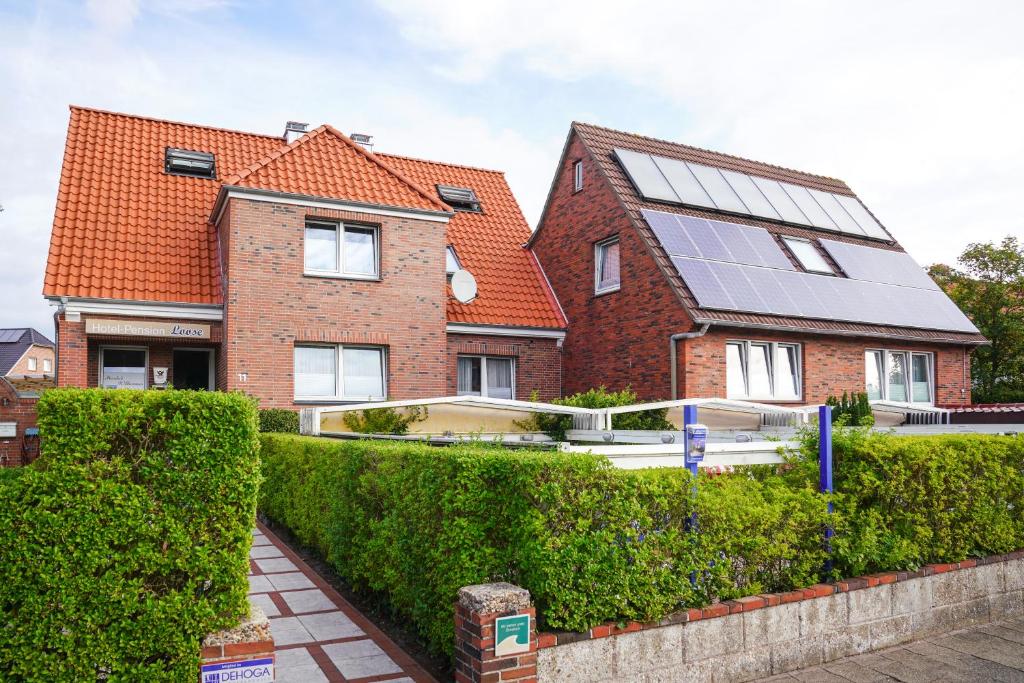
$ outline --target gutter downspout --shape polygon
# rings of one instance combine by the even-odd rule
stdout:
[[[710,323],[704,323],[700,330],[674,334],[669,337],[670,364],[671,390],[671,396],[670,400],[678,400],[677,356],[677,341],[692,339],[704,336],[709,331]]]

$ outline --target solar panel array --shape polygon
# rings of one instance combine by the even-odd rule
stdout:
[[[0,330],[0,343],[11,343],[19,341],[26,331],[23,329],[11,329],[9,330]]]
[[[848,276],[854,279],[928,289],[938,289],[938,286],[925,271],[910,255],[906,253],[829,240],[821,239],[821,244]]]
[[[685,161],[617,148],[615,154],[638,192],[647,199],[753,216],[810,227],[884,240],[893,239],[855,197],[825,192],[789,183]]]
[[[782,316],[976,333],[976,327],[939,288],[920,279],[921,275],[931,282],[916,263],[906,254],[825,240],[821,241],[850,277],[843,278],[797,271],[766,229],[644,209],[642,214],[669,255],[676,269],[702,308]],[[876,257],[882,261],[880,265],[873,264]]]
[[[709,260],[793,270],[793,265],[768,231],[761,228],[643,209],[642,213],[668,254],[674,256],[691,257]]]

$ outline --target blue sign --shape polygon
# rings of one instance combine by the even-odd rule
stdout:
[[[206,664],[201,667],[200,683],[268,683],[274,681],[274,660],[273,657],[253,660],[223,662]]]

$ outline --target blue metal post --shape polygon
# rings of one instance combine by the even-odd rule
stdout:
[[[833,494],[833,456],[832,433],[832,406],[824,405],[819,407],[819,491],[826,494]],[[828,554],[825,565],[825,573],[830,575],[833,565],[831,555],[831,540],[834,534],[831,523],[827,523],[825,531],[825,549]],[[831,515],[834,511],[833,504],[829,499],[827,512]]]
[[[691,496],[694,506],[694,512],[692,512],[689,522],[689,531],[695,534],[698,530],[698,520],[696,510],[698,462],[690,462],[688,457],[689,449],[689,440],[686,427],[691,424],[696,424],[698,419],[697,412],[697,406],[693,405],[687,405],[683,407],[684,455],[684,462],[692,477],[691,492]],[[691,570],[690,577],[691,585],[696,585],[696,572]]]

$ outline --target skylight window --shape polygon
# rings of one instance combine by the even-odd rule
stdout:
[[[167,147],[165,158],[165,172],[169,174],[182,175],[205,178],[216,178],[215,159],[212,153],[187,150]]]
[[[797,259],[802,267],[809,272],[833,275],[834,271],[823,257],[809,240],[791,237],[784,237],[783,240],[787,246]]]
[[[481,212],[481,208],[479,200],[473,189],[464,187],[444,185],[438,184],[437,188],[440,198],[457,211]]]
[[[450,276],[462,268],[460,261],[453,246],[450,245],[446,247],[446,273]]]

